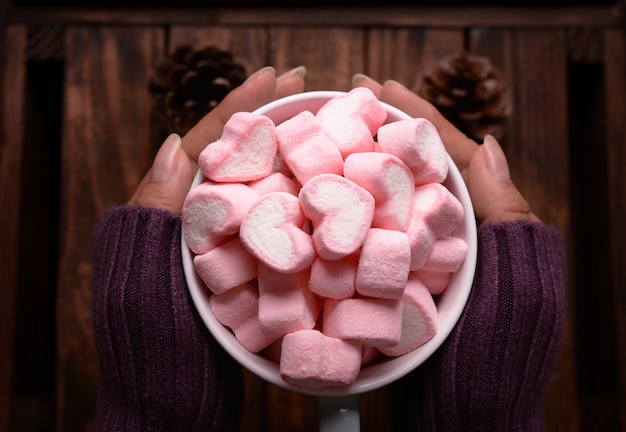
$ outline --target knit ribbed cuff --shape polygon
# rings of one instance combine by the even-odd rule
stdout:
[[[541,407],[543,393],[559,355],[565,327],[565,254],[561,235],[555,228],[546,225],[524,222],[507,222],[482,226],[479,231],[478,261],[474,283],[465,309],[456,327],[438,351],[418,369],[392,386],[392,407],[397,430],[456,431],[541,431],[543,422]]]
[[[175,430],[198,431],[215,430],[224,431],[236,429],[241,401],[241,379],[239,366],[226,354],[209,333],[196,311],[186,287],[180,253],[181,219],[164,211],[131,206],[106,210],[93,231],[93,260],[94,278],[93,295],[95,336],[100,365],[101,385],[95,429],[105,431]]]

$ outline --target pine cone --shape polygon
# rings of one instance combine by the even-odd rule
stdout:
[[[201,49],[194,49],[190,46],[184,45],[176,49],[172,54],[161,59],[154,67],[154,73],[149,82],[148,89],[153,101],[153,116],[169,133],[173,132],[183,135],[218,104],[222,101],[229,92],[243,83],[247,76],[246,70],[244,66],[234,61],[233,56],[230,52],[221,50],[215,47],[209,47]]]
[[[470,55],[466,53],[457,53],[443,59],[424,75],[418,85],[416,92],[437,107],[442,114],[461,131],[481,144],[486,134],[490,134],[499,140],[502,136],[504,131],[504,122],[511,111],[511,100],[499,72],[495,69],[488,58]]]

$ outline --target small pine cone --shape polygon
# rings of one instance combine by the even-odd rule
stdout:
[[[495,69],[488,58],[470,55],[466,53],[459,53],[444,58],[426,73],[418,84],[416,92],[422,97],[431,102],[448,120],[469,137],[481,143],[485,135],[490,134],[499,140],[502,136],[504,131],[504,121],[511,113],[511,102],[508,92],[499,72]]]
[[[155,65],[153,76],[149,79],[148,90],[152,99],[153,105],[152,109],[155,120],[161,124],[169,133],[174,132],[183,135],[205,115],[218,105],[229,92],[243,83],[247,77],[246,70],[244,66],[234,61],[233,55],[227,51],[223,51],[215,47],[209,47],[201,49],[194,49],[187,44],[178,48],[170,55],[163,58]]]

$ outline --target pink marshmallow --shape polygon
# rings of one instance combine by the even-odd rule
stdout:
[[[429,270],[425,270],[424,268],[420,268],[412,273],[426,286],[430,293],[434,296],[442,294],[448,286],[451,280],[452,276],[452,272],[440,272]]]
[[[278,272],[262,264],[259,264],[258,271],[259,305],[259,324],[267,336],[277,338],[294,331],[314,328],[321,306],[317,298],[308,288],[308,271],[287,274]]]
[[[272,172],[280,172],[280,173],[285,175],[286,177],[293,178],[294,176],[290,169],[286,164],[282,157],[281,157],[280,153],[277,152],[275,156],[273,165]]]
[[[437,183],[432,183],[416,187],[414,199],[413,219],[419,218],[423,220],[437,236],[450,234],[462,222],[464,215],[463,207],[461,203],[444,185]]]
[[[400,341],[402,326],[402,300],[397,300],[374,298],[353,298],[349,299],[328,299],[324,301],[323,312],[323,332],[328,336],[344,339],[355,340],[363,344],[376,347],[393,346]]]
[[[437,237],[450,234],[463,221],[464,211],[461,203],[445,186],[439,183],[430,183],[415,187],[412,219],[406,232],[408,236],[411,250],[411,270],[417,270],[424,265],[431,253]]]
[[[351,254],[358,250],[365,238],[372,222],[375,204],[374,199],[370,193],[355,183],[341,176],[333,174],[321,174],[310,179],[301,189],[299,195],[300,203],[305,216],[311,220],[313,227],[313,232],[312,236],[317,254],[322,258],[328,260],[336,260]]]
[[[301,330],[285,336],[282,344],[280,364],[280,375],[287,382],[301,387],[312,388],[321,388],[335,386],[346,386],[352,384],[356,379],[360,371],[361,361],[361,345],[356,342],[329,337],[316,330]]]
[[[406,232],[409,242],[411,253],[410,271],[421,269],[429,257],[437,237],[424,220],[416,215],[411,222],[409,227]]]
[[[258,260],[277,271],[285,273],[297,272],[309,267],[315,256],[315,252],[311,236],[302,229],[305,223],[298,198],[286,192],[272,192],[261,196],[251,207],[242,221],[240,228],[240,235],[242,242],[246,247]]]
[[[341,175],[343,171],[343,158],[337,147],[322,130],[321,124],[314,114],[309,111],[304,111],[276,126],[276,135],[279,153],[287,165],[301,184],[305,183],[311,178],[319,174],[330,173]]]
[[[265,177],[248,183],[248,186],[259,195],[263,195],[272,192],[286,192],[296,196],[298,195],[301,185],[295,179],[280,172],[275,172]]]
[[[309,284],[309,289],[314,293],[322,297],[339,299],[352,297],[355,293],[355,281],[359,257],[358,253],[355,253],[335,261],[329,261],[318,257],[312,262]]]
[[[369,365],[380,359],[382,357],[382,353],[377,348],[370,346],[362,345],[362,350],[361,367]]]
[[[222,184],[206,181],[194,187],[185,198],[182,211],[182,218],[183,230],[187,244],[192,251],[197,254],[202,254],[222,243],[238,232],[242,220],[252,203],[258,198],[258,194],[252,189],[245,185],[237,183]]]
[[[319,110],[316,115],[320,122],[324,131],[339,149],[344,159],[351,153],[374,151],[375,144],[373,136],[386,119],[387,115],[385,110],[371,90],[363,87],[358,87],[345,94],[335,97],[324,104]]]
[[[412,212],[412,204],[415,186],[413,175],[405,163],[395,156],[385,153],[367,152],[365,153],[355,153],[348,156],[345,161],[344,168],[344,177],[358,184],[370,192],[375,200],[375,209],[372,223],[372,227],[403,231],[408,227]]]
[[[437,309],[431,294],[425,286],[416,277],[410,277],[407,284],[403,300],[402,325],[401,337],[398,343],[392,346],[382,346],[378,348],[382,353],[391,356],[397,356],[405,354],[419,347],[434,337],[437,331]]]
[[[210,290],[216,294],[221,294],[237,286],[252,280],[257,277],[257,260],[246,249],[242,244],[239,238],[236,237],[231,240],[215,248],[204,254],[196,255],[193,259],[194,267],[198,275]]]
[[[277,151],[277,146],[274,123],[267,116],[246,112],[237,112],[231,116],[224,126],[221,137],[213,143],[208,145],[200,154],[198,160],[199,167],[206,178],[217,182],[244,182],[261,178],[267,176],[272,172]]]
[[[257,353],[274,342],[274,338],[266,336],[259,325],[258,316],[258,293],[256,285],[251,282],[237,287],[218,295],[214,294],[209,297],[210,306],[215,317],[222,325],[230,328],[241,345],[252,353]]]
[[[423,269],[432,271],[452,273],[458,271],[462,265],[467,254],[467,244],[463,239],[452,236],[442,236],[437,239],[434,244],[430,255],[423,267]]]
[[[407,278],[410,270],[411,256],[409,241],[407,234],[399,231],[376,228],[371,228],[368,233],[362,246],[357,269],[355,285],[356,291],[363,296],[390,299],[401,299],[403,294]]]
[[[424,118],[413,118],[385,124],[378,129],[376,149],[383,152],[395,155],[405,162],[414,174],[415,182],[418,185],[434,182],[439,183],[443,182],[447,176],[448,166],[447,152],[441,139],[434,125]]]

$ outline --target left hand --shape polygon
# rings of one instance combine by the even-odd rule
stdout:
[[[394,106],[415,118],[426,118],[435,126],[449,154],[459,169],[467,185],[476,215],[480,223],[499,222],[517,220],[540,222],[539,218],[530,210],[529,204],[511,180],[507,159],[498,142],[491,136],[486,136],[482,145],[470,139],[451,123],[429,102],[395,81],[386,81],[383,85],[362,74],[356,74],[353,78],[353,86],[367,87],[375,93],[380,100]]]
[[[303,91],[305,69],[300,66],[276,78],[275,68],[269,66],[255,72],[240,86],[227,95],[225,99],[204,117],[182,138],[176,134],[171,134],[163,143],[156,156],[152,166],[130,200],[128,204],[163,209],[177,215],[181,214],[183,204],[196,172],[198,155],[208,144],[217,140],[221,135],[224,125],[235,112],[252,111],[273,100]]]

